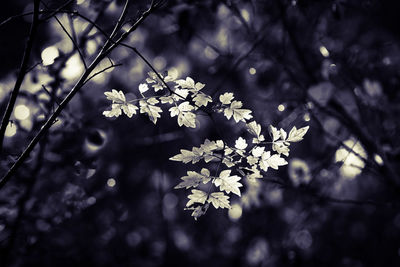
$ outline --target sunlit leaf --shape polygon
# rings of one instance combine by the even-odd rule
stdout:
[[[238,182],[242,178],[236,175],[230,176],[231,170],[225,170],[220,173],[219,177],[214,180],[214,184],[219,187],[221,191],[226,191],[224,192],[229,193],[231,192],[241,197],[241,193],[239,187],[242,187],[242,184]]]
[[[212,204],[216,209],[221,208],[230,208],[229,196],[225,195],[223,192],[213,192],[215,193],[211,193],[207,201],[208,202]]]

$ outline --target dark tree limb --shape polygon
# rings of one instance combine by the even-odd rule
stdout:
[[[5,132],[7,127],[19,93],[20,88],[24,79],[28,66],[31,53],[39,22],[39,8],[40,0],[34,0],[34,6],[33,19],[30,30],[27,42],[22,61],[17,78],[16,82],[13,89],[4,115],[1,122],[0,131],[0,157],[2,152]]]

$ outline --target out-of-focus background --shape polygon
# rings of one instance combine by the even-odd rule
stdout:
[[[136,47],[161,74],[170,71],[206,84],[204,92],[213,96],[230,91],[250,109],[265,130],[271,124],[289,130],[294,126],[310,128],[304,140],[291,146],[289,164],[278,171],[268,171],[266,179],[244,186],[241,198],[232,197],[231,210],[211,209],[196,222],[184,209],[188,192],[172,189],[192,166],[169,161],[181,149],[200,145],[206,138],[216,140],[216,124],[227,142],[246,132],[244,128],[217,116],[215,125],[205,116],[199,117],[197,129],[180,128],[164,111],[155,127],[145,115],[108,119],[101,114],[110,106],[103,93],[112,89],[121,90],[133,98],[139,95],[138,87],[146,78],[149,67],[129,49],[119,47],[97,69],[110,65],[110,60],[123,65],[98,75],[77,94],[16,175],[0,191],[0,266],[343,266],[400,266],[400,139],[399,70],[400,4],[390,0],[268,1],[243,0],[203,1],[167,1],[146,19],[126,42]],[[109,35],[121,12],[124,1],[118,0],[74,0],[54,16],[39,25],[29,65],[11,120],[6,131],[0,169],[2,176],[17,158],[50,114],[71,89],[84,70],[82,56],[89,64],[105,42],[102,32],[85,21],[85,16]],[[0,15],[0,114],[4,113],[22,57],[32,18],[33,1],[15,0],[1,4]],[[150,1],[132,1],[123,29],[128,29],[149,5]],[[52,12],[68,1],[42,0],[40,9]],[[4,23],[7,18],[24,13],[29,15],[15,17]],[[81,49],[80,57],[71,37]]]

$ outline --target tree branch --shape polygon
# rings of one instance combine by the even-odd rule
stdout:
[[[2,152],[5,132],[9,122],[18,94],[27,70],[32,49],[34,41],[37,31],[39,20],[39,8],[40,0],[34,0],[34,8],[33,19],[30,30],[27,42],[19,72],[17,78],[16,82],[13,89],[4,115],[1,122],[0,131],[0,157]]]
[[[82,75],[78,81],[51,116],[49,118],[36,135],[31,141],[24,151],[13,165],[3,177],[0,181],[0,190],[6,184],[24,162],[30,153],[40,140],[46,133],[50,128],[61,112],[68,104],[78,91],[82,88],[85,83],[85,80],[89,77],[91,73],[100,62],[105,58],[121,43],[128,37],[130,33],[134,31],[146,18],[151,12],[155,10],[156,5],[152,4],[142,15],[136,22],[128,31],[123,33],[120,38],[107,49],[106,46],[109,41],[106,42],[106,43],[93,61],[88,67],[86,71]],[[122,13],[127,12],[127,9],[124,9]],[[126,15],[121,14],[121,18]]]

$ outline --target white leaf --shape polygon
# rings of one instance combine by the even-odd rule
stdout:
[[[235,141],[235,147],[238,149],[244,150],[247,146],[246,140],[244,138],[240,137]]]
[[[242,121],[246,122],[245,121],[250,119],[254,116],[251,115],[252,111],[247,109],[234,109],[233,112],[233,117],[236,122]]]
[[[144,83],[143,83],[139,85],[139,92],[142,94],[147,91],[149,90],[148,85]]]
[[[118,91],[114,89],[113,88],[111,92],[105,92],[104,94],[106,95],[107,99],[113,101],[113,103],[117,103],[120,104],[125,102],[126,100],[124,93],[122,91]]]
[[[156,124],[157,120],[157,118],[159,118],[162,116],[158,113],[160,113],[163,111],[157,106],[151,104],[154,103],[158,103],[158,100],[154,99],[156,98],[151,98],[146,101],[145,100],[141,100],[139,101],[140,109],[140,113],[146,113],[149,117],[151,121],[155,124]]]
[[[191,190],[192,193],[189,195],[188,196],[189,200],[186,205],[186,207],[188,207],[195,203],[205,204],[207,197],[207,193],[203,191],[195,189]]]
[[[169,104],[173,104],[174,102],[174,100],[172,96],[162,96],[161,98],[160,96],[161,103],[164,104],[168,103]]]
[[[195,101],[195,105],[199,107],[203,106],[207,106],[208,102],[212,102],[212,98],[208,95],[201,93],[197,94],[196,95],[193,99]]]
[[[231,104],[231,103],[234,98],[233,93],[225,93],[219,96],[219,98],[220,102],[223,104],[227,105]]]
[[[281,158],[279,154],[275,154],[271,156],[271,154],[269,150],[268,152],[264,152],[261,158],[260,165],[261,169],[265,171],[267,171],[268,167],[270,167],[274,169],[278,169],[279,166],[282,166],[288,164],[286,160],[283,158]]]
[[[285,144],[290,144],[287,142],[279,141],[272,143],[272,149],[280,154],[282,154],[286,156],[289,156],[289,152],[290,150],[288,145]]]
[[[186,164],[187,163],[192,162],[193,164],[197,162],[202,158],[204,153],[201,149],[194,147],[191,151],[183,149],[180,150],[181,153],[174,156],[170,158],[170,160],[175,161],[180,161]]]
[[[261,126],[254,121],[251,122],[247,124],[246,123],[247,129],[248,131],[253,135],[257,137],[259,137],[261,132]]]
[[[107,111],[107,110],[103,112],[103,115],[107,117],[119,117],[122,113],[120,107],[120,105],[118,104],[112,104],[112,109]]]
[[[302,140],[303,140],[304,135],[306,134],[309,128],[309,126],[308,126],[298,129],[295,127],[294,126],[290,132],[289,133],[289,137],[288,135],[287,141],[292,142],[298,142]]]
[[[185,188],[187,189],[191,187],[196,187],[200,184],[202,183],[204,184],[208,183],[211,179],[210,177],[210,173],[208,169],[203,168],[200,173],[198,173],[194,171],[188,171],[186,176],[180,177],[183,181],[173,188],[176,188],[174,189]]]
[[[252,155],[257,158],[258,158],[259,156],[260,158],[263,153],[265,149],[265,147],[260,147],[256,146],[258,147],[254,147],[251,152],[252,152]]]
[[[191,89],[195,88],[195,84],[194,80],[190,77],[187,77],[186,80],[180,79],[175,81],[177,85],[178,84],[181,88],[187,89]]]
[[[284,140],[286,139],[287,135],[286,131],[285,130],[281,128],[280,131],[281,139]]]
[[[231,170],[225,170],[220,173],[219,177],[214,180],[214,185],[219,186],[220,190],[229,193],[231,192],[241,197],[241,193],[239,187],[242,187],[242,184],[238,182],[242,178],[236,175],[230,176]]]
[[[170,116],[173,117],[177,116],[178,115],[180,111],[179,112],[179,108],[174,106],[175,107],[171,107],[169,110],[170,112]]]
[[[178,116],[178,125],[180,126],[184,125],[184,126],[192,128],[196,128],[196,114],[195,114],[191,112],[180,112]]]
[[[272,140],[275,141],[279,139],[280,137],[280,133],[274,126],[270,125],[269,130],[270,128],[270,132],[272,136]]]
[[[130,103],[125,103],[127,104],[121,105],[121,108],[126,115],[130,118],[135,114],[137,113],[136,110],[138,110],[138,107]]]
[[[222,192],[213,192],[215,193],[211,193],[207,201],[207,202],[212,204],[216,209],[221,208],[230,208],[229,197]]]

